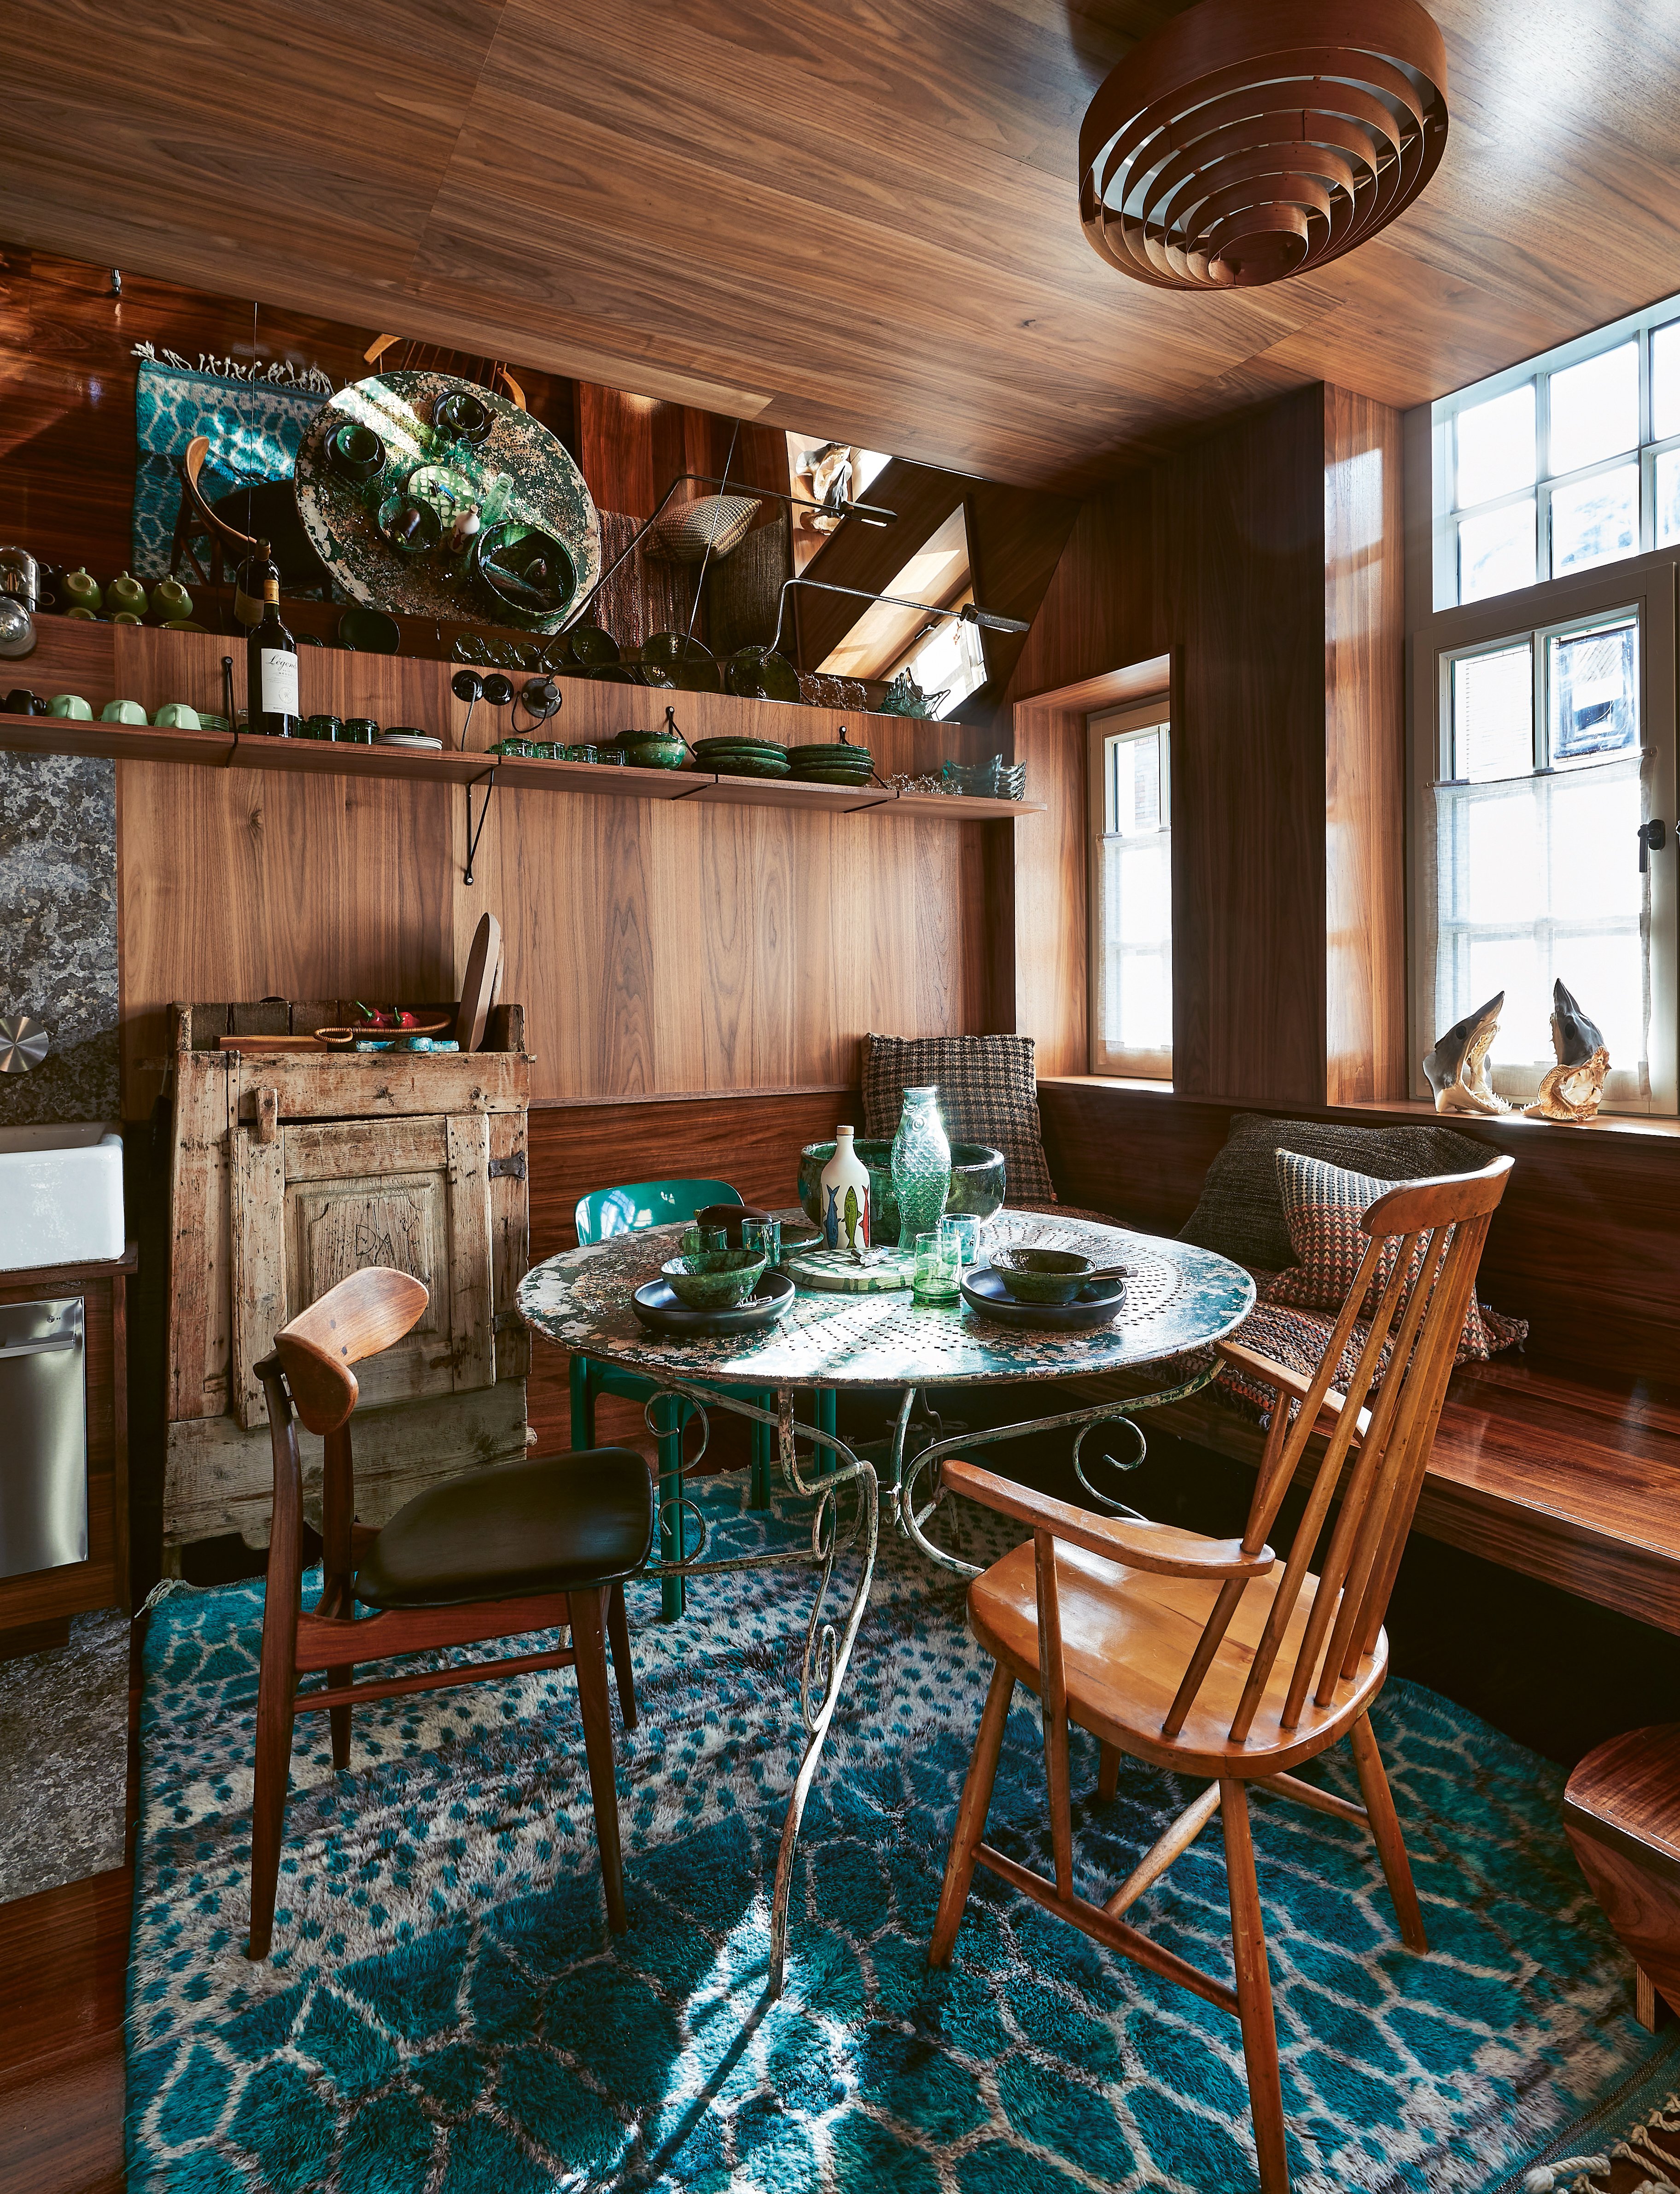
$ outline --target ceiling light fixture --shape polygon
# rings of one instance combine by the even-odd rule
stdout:
[[[1260,286],[1320,266],[1375,236],[1424,188],[1441,159],[1448,129],[1445,49],[1439,29],[1418,0],[1203,0],[1143,40],[1109,74],[1090,104],[1080,131],[1081,219],[1092,246],[1127,275],[1152,285],[1197,291]]]

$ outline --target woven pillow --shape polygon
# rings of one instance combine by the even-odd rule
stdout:
[[[1282,1148],[1275,1157],[1282,1200],[1294,1265],[1273,1277],[1263,1296],[1266,1303],[1337,1312],[1354,1282],[1369,1239],[1360,1223],[1363,1215],[1392,1184]],[[1485,1311],[1471,1293],[1456,1358],[1482,1360],[1526,1335],[1527,1324]],[[1393,1243],[1384,1253],[1360,1311],[1372,1315],[1391,1273],[1399,1247]],[[1422,1244],[1413,1252],[1409,1285],[1423,1267]]]
[[[1313,1157],[1388,1183],[1432,1175],[1475,1170],[1489,1162],[1488,1146],[1448,1129],[1425,1123],[1382,1128],[1293,1120],[1251,1113],[1233,1115],[1226,1142],[1208,1167],[1199,1203],[1178,1238],[1228,1257],[1252,1270],[1277,1272],[1293,1261],[1281,1198],[1276,1157],[1280,1148]]]
[[[1001,1151],[1006,1159],[1006,1191],[1008,1199],[1052,1203],[1056,1198],[1043,1149],[1031,1037],[1007,1034],[909,1039],[871,1033],[867,1037],[863,1084],[866,1138],[889,1140],[897,1134],[906,1087],[937,1085],[939,1111],[949,1140],[983,1144]]]

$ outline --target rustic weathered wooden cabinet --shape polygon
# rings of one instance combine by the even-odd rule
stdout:
[[[253,1547],[267,1542],[271,1469],[265,1399],[253,1370],[281,1327],[353,1270],[383,1264],[415,1274],[431,1291],[428,1310],[412,1335],[366,1366],[357,1422],[357,1489],[362,1520],[377,1525],[421,1487],[469,1463],[507,1460],[525,1453],[528,1339],[513,1300],[529,1250],[526,1159],[529,1068],[519,1006],[494,1008],[483,1050],[469,1054],[219,1049],[222,1039],[301,1034],[349,1016],[344,1001],[307,1005],[268,1001],[258,1005],[177,1006],[173,1011],[175,1098],[171,1192],[170,1396],[163,1518],[165,1550],[234,1531]],[[319,1443],[305,1441],[308,1492],[318,1488]]]

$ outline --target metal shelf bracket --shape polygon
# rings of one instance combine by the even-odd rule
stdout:
[[[464,788],[467,801],[467,844],[463,882],[467,887],[474,883],[473,862],[489,811],[491,796],[496,788],[496,771],[493,767],[481,776],[468,782]],[[477,784],[485,787],[476,829],[473,818],[473,791]]]

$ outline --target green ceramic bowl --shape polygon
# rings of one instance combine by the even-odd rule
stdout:
[[[1026,1303],[1059,1305],[1071,1302],[1085,1286],[1095,1267],[1092,1260],[1076,1253],[1032,1247],[999,1248],[989,1255],[990,1267],[1004,1279],[1012,1295]]]
[[[994,1147],[959,1141],[952,1143],[952,1186],[944,1208],[949,1214],[987,1219],[1001,1207],[1005,1197],[1006,1171],[1004,1155]],[[872,1174],[872,1237],[878,1241],[897,1243],[901,1218],[890,1187],[892,1141],[858,1139],[854,1145],[858,1157]],[[820,1226],[823,1220],[820,1175],[834,1155],[836,1145],[831,1140],[807,1145],[801,1152],[798,1179],[799,1200],[806,1215]]]
[[[680,1255],[664,1262],[661,1272],[681,1301],[690,1307],[702,1311],[732,1308],[747,1300],[766,1269],[766,1258],[761,1250],[747,1249],[725,1249]]]
[[[674,769],[681,767],[686,757],[686,750],[680,743],[668,740],[649,740],[632,743],[620,742],[620,750],[627,765],[646,768]]]

